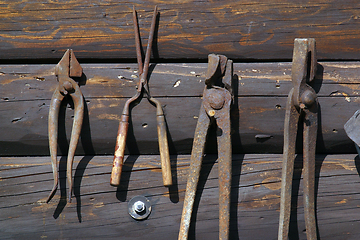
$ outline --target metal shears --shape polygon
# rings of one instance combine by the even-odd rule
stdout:
[[[72,168],[75,151],[77,146],[82,126],[84,111],[84,99],[79,86],[71,77],[82,77],[82,68],[76,58],[72,50],[68,49],[55,68],[55,73],[57,77],[58,84],[53,94],[50,105],[48,127],[49,143],[52,167],[53,172],[54,184],[51,192],[46,201],[48,203],[57,190],[58,184],[57,150],[58,128],[58,121],[61,102],[66,96],[70,96],[72,98],[74,105],[74,118],[67,159],[67,171],[68,193],[68,201],[71,202],[72,192]]]
[[[288,96],[286,108],[284,131],[284,143],[282,173],[281,188],[280,213],[278,239],[283,240],[288,239],[291,209],[292,184],[295,158],[295,148],[299,123],[303,124],[303,170],[304,192],[304,206],[306,233],[308,239],[317,239],[315,212],[315,153],[318,124],[318,104],[317,95],[315,91],[308,83],[312,82],[315,78],[317,65],[315,43],[315,39],[310,38],[308,39],[295,39],[292,66],[292,79],[293,87]]]
[[[205,83],[206,85],[203,94],[203,98],[194,137],[193,147],[191,154],[191,160],[183,208],[179,235],[178,240],[184,240],[188,239],[188,235],[196,192],[199,180],[206,139],[210,124],[216,122],[217,128],[218,161],[219,171],[219,239],[229,239],[230,205],[231,178],[232,172],[232,159],[230,115],[230,109],[233,98],[232,88],[233,68],[233,62],[224,55],[209,54],[208,58],[208,66]]]
[[[140,36],[137,15],[134,7],[133,10],[133,19],[135,34],[135,40],[139,73],[139,82],[136,94],[131,98],[127,100],[124,106],[119,125],[112,170],[111,175],[110,184],[113,186],[118,186],[120,182],[122,168],[128,128],[129,112],[130,104],[141,97],[145,93],[149,102],[156,106],[157,129],[161,162],[163,181],[164,186],[168,186],[172,185],[172,181],[170,159],[165,119],[161,103],[150,95],[148,83],[148,74],[150,58],[157,15],[157,7],[155,6],[153,15],[147,47],[144,65],[142,58]]]

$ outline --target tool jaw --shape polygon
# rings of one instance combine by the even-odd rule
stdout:
[[[226,109],[230,108],[231,103],[233,99],[232,83],[233,73],[233,61],[228,59],[225,55],[208,54],[208,67],[205,82],[206,86],[203,93],[203,102],[204,108],[208,116],[212,117],[217,118],[221,117],[223,111],[220,111],[225,107]]]
[[[316,56],[315,39],[311,38],[307,39],[296,38],[294,41],[294,47],[292,67],[292,81],[294,88],[293,100],[293,104],[299,109],[305,109],[310,108],[315,103],[317,98],[316,93],[312,87],[307,85],[315,79],[317,64]]]
[[[208,66],[206,74],[205,82],[206,86],[211,87],[217,86],[220,87],[224,87],[230,91],[232,93],[231,85],[233,73],[233,62],[223,55],[209,54],[208,57]]]
[[[59,90],[61,94],[66,95],[74,92],[77,84],[74,80],[69,77],[81,77],[82,75],[82,68],[75,56],[72,49],[68,49],[65,53],[61,60],[59,62],[55,67],[55,75],[56,75],[59,82]]]

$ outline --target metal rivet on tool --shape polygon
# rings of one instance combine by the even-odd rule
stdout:
[[[217,89],[210,88],[206,92],[204,97],[207,98],[210,105],[214,110],[218,110],[222,109],[223,106],[225,102],[225,99],[222,93],[222,92]]]
[[[69,81],[65,81],[63,85],[63,87],[66,89],[64,90],[71,91],[74,89],[71,82]]]
[[[130,216],[136,220],[143,220],[147,218],[150,214],[152,209],[150,202],[146,197],[142,196],[136,196],[129,201],[128,205],[128,209]]]
[[[307,90],[301,95],[301,99],[302,103],[300,104],[300,108],[303,108],[308,107],[315,103],[316,98],[316,94],[312,91]],[[302,106],[303,105],[305,106]]]
[[[213,110],[209,110],[208,113],[209,117],[210,115],[211,117],[215,115],[215,111]]]

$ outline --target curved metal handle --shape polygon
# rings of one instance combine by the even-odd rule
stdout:
[[[84,112],[84,101],[82,93],[79,86],[72,79],[75,92],[70,94],[73,100],[75,108],[73,125],[72,128],[71,136],[68,153],[67,160],[67,171],[68,193],[68,201],[71,202],[72,192],[73,187],[72,174],[72,169],[75,152],[77,146],[81,131],[82,127]]]
[[[54,181],[53,187],[46,201],[48,203],[56,192],[58,185],[58,178],[57,155],[57,150],[58,128],[58,119],[61,102],[64,97],[61,93],[60,95],[59,87],[58,85],[54,92],[52,97],[49,110],[48,125],[49,146],[51,159],[52,168]]]
[[[278,238],[280,240],[287,240],[288,238],[291,208],[292,182],[294,169],[295,155],[295,145],[297,136],[298,126],[298,122],[300,115],[293,103],[293,99],[294,89],[291,90],[287,99],[286,110],[285,114],[284,137],[283,156],[282,171],[281,188],[280,211],[279,223]]]
[[[230,201],[231,189],[232,167],[232,154],[231,133],[230,110],[230,106],[232,98],[230,92],[226,91],[227,94],[226,99],[224,106],[221,110],[217,110],[220,117],[216,119],[216,122],[219,130],[218,131],[217,141],[218,145],[218,155],[219,177],[219,239],[229,239],[230,229]]]
[[[318,108],[318,101],[309,109],[305,109],[304,124],[303,156],[304,162],[304,171],[303,175],[304,187],[304,213],[307,238],[311,240],[317,240],[317,234],[315,212],[315,160],[316,144],[318,125],[318,118],[317,114]]]

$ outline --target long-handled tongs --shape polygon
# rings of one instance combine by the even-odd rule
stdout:
[[[130,104],[139,98],[145,92],[148,99],[151,103],[156,105],[157,127],[161,164],[163,180],[164,185],[168,186],[172,185],[172,181],[170,160],[167,137],[166,125],[163,110],[160,102],[150,95],[148,83],[148,73],[153,39],[157,14],[157,8],[155,5],[147,47],[144,65],[142,58],[140,36],[137,15],[134,7],[133,10],[133,20],[135,32],[135,38],[137,57],[139,72],[139,83],[136,94],[126,102],[124,107],[119,125],[112,170],[110,184],[117,187],[120,183],[120,180],[122,168],[128,128],[129,112]]]
[[[229,235],[230,201],[231,179],[231,161],[232,157],[231,148],[231,138],[230,134],[231,130],[230,121],[230,109],[232,101],[232,90],[231,86],[233,73],[233,62],[225,56],[221,55],[210,54],[208,58],[209,62],[206,77],[202,103],[195,132],[193,146],[191,156],[191,160],[181,221],[179,236],[178,240],[184,240],[188,239],[188,235],[196,192],[198,183],[204,151],[207,134],[209,127],[212,122],[216,122],[217,128],[218,160],[219,168],[219,239],[228,239]]]
[[[84,108],[84,100],[79,86],[71,77],[81,77],[82,73],[82,69],[73,52],[74,51],[69,48],[55,68],[55,72],[58,81],[58,85],[55,90],[52,97],[49,112],[48,132],[49,136],[49,143],[52,166],[53,171],[54,183],[52,190],[47,200],[48,203],[57,190],[58,184],[57,150],[58,126],[58,120],[60,107],[61,103],[65,96],[69,95],[72,99],[74,103],[75,112],[67,159],[67,169],[68,197],[70,203],[72,194],[72,168],[75,151],[77,146],[81,130],[83,120]]]
[[[295,39],[292,66],[292,79],[293,87],[288,96],[285,118],[284,133],[284,143],[280,208],[279,230],[278,239],[284,240],[288,238],[291,208],[292,185],[295,157],[295,147],[297,136],[299,122],[303,124],[303,160],[304,201],[304,208],[306,229],[307,239],[317,239],[315,212],[315,192],[314,188],[315,174],[315,152],[317,133],[318,109],[318,102],[315,90],[308,84],[315,78],[317,63],[315,53],[315,39]]]

